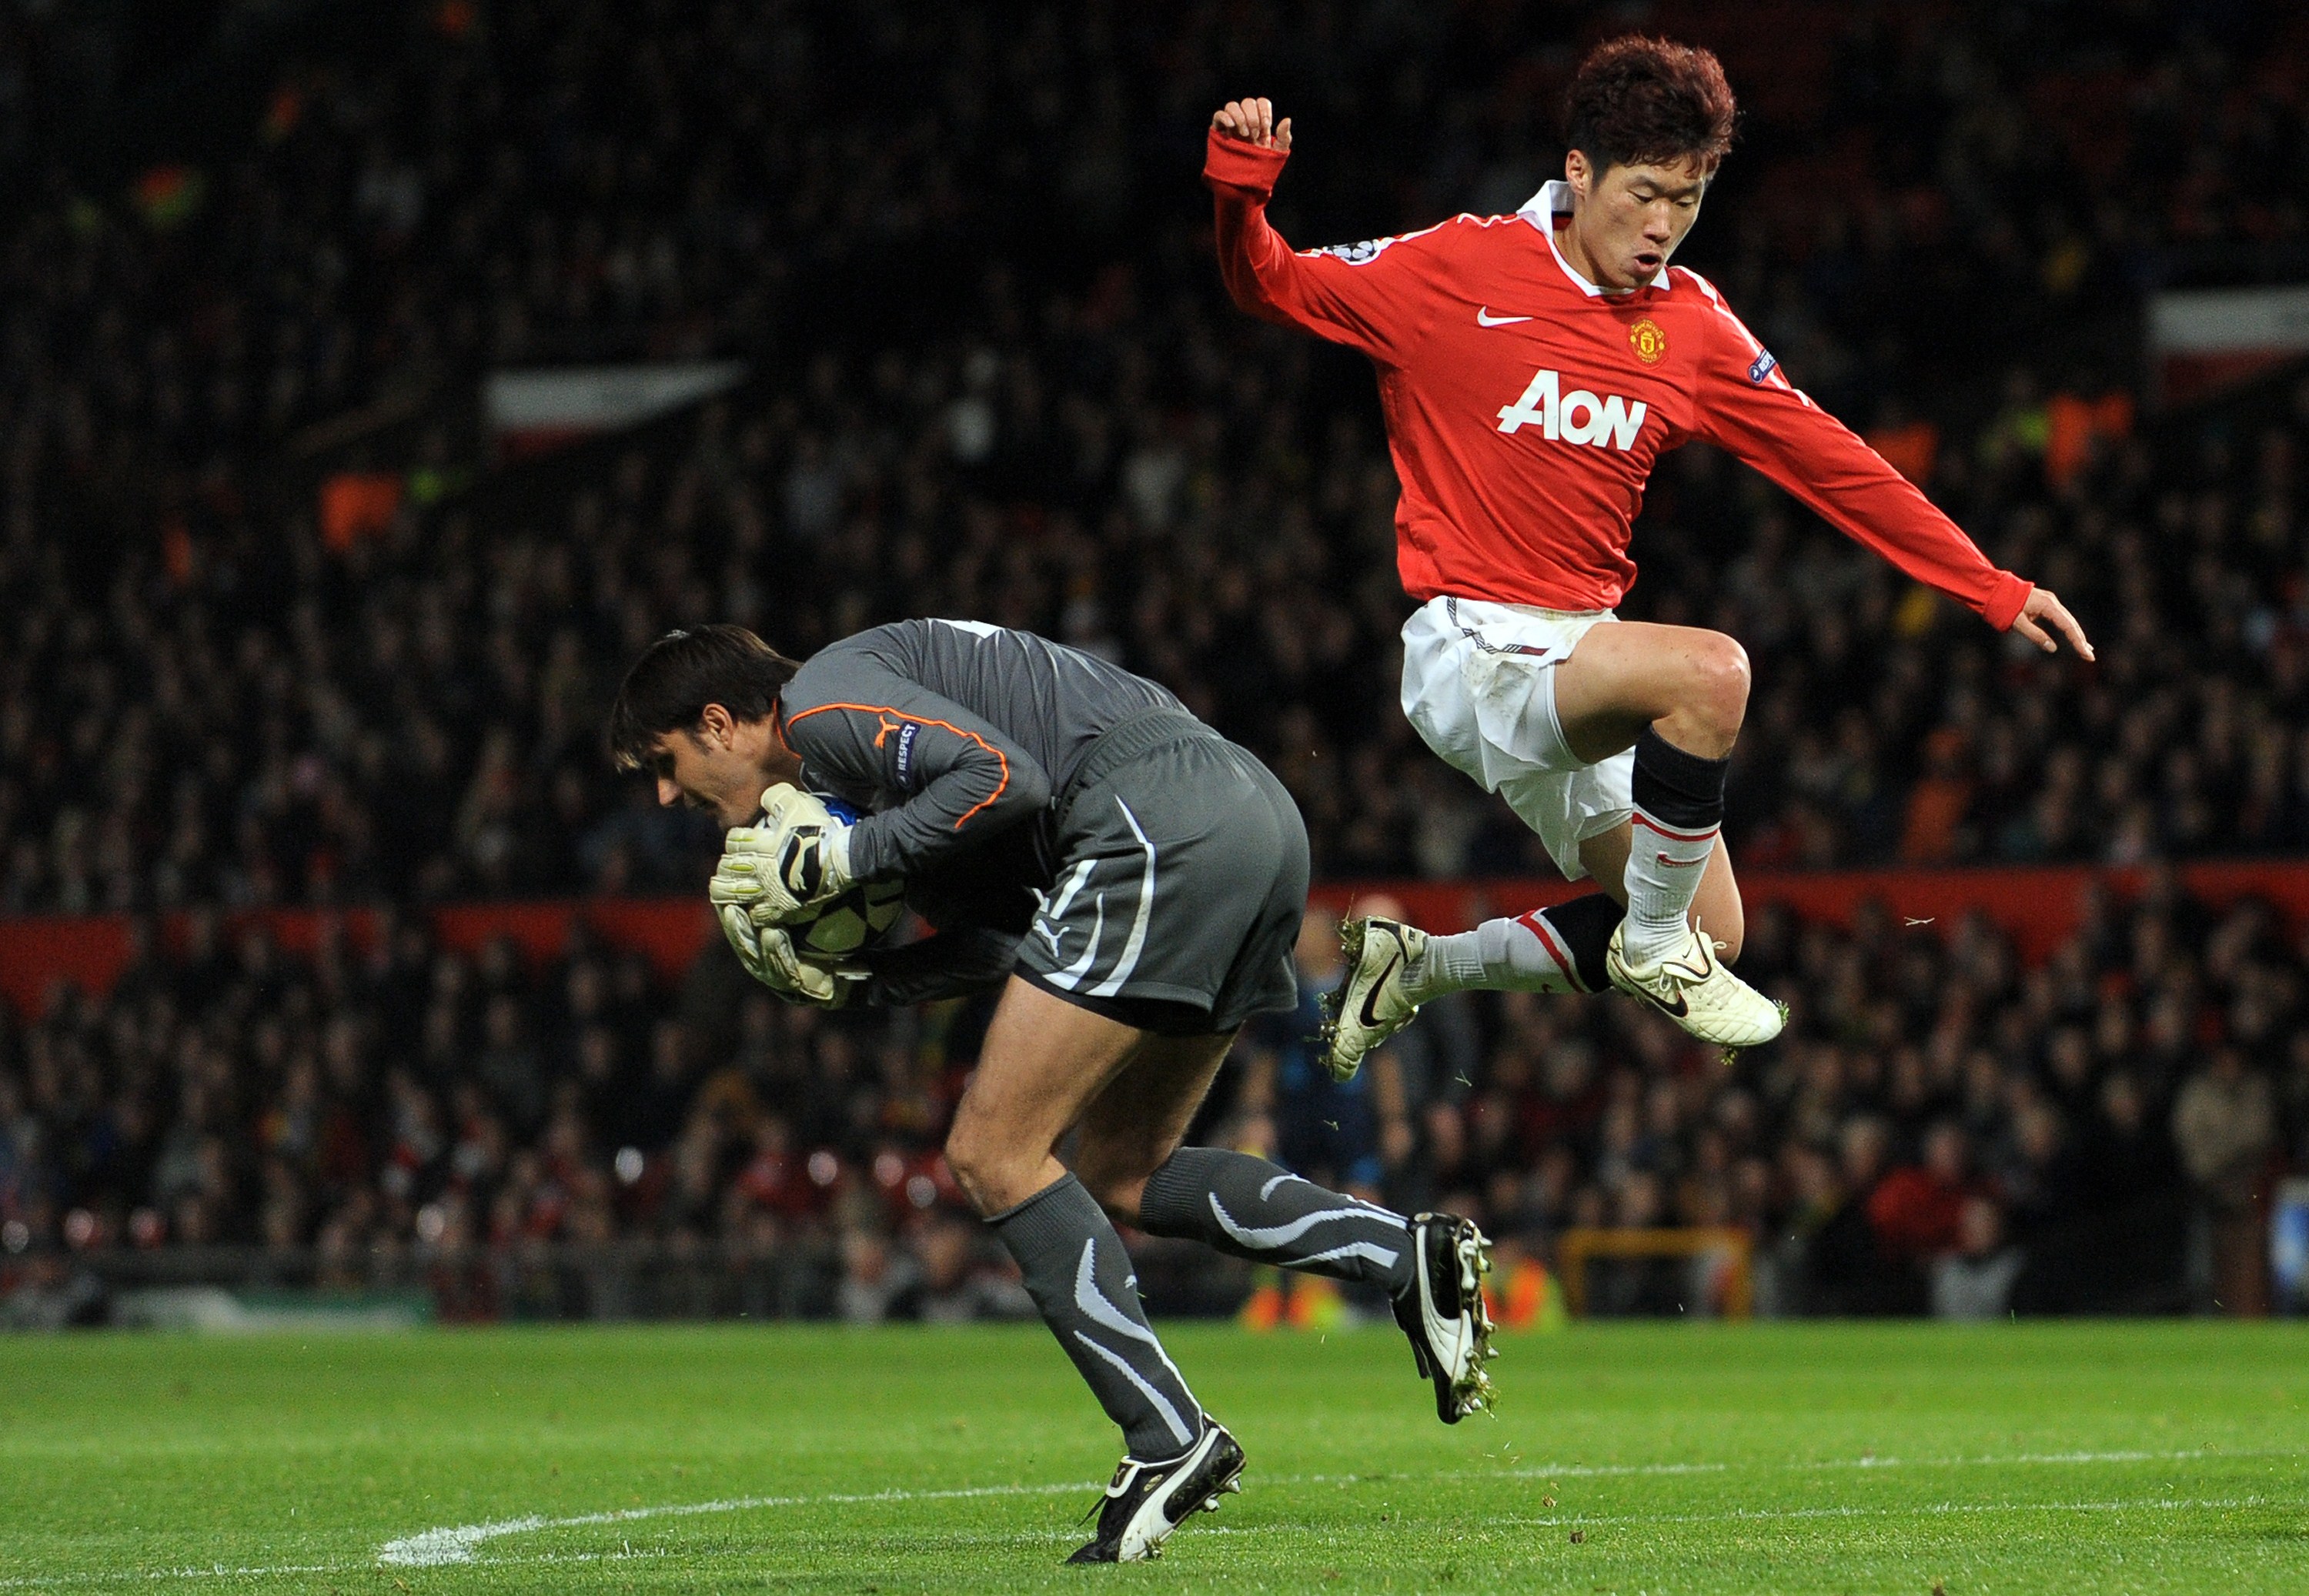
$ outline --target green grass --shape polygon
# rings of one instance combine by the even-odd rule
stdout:
[[[1593,1327],[1505,1342],[1500,1418],[1441,1428],[1393,1331],[1256,1338],[1215,1326],[1173,1326],[1175,1357],[1250,1454],[1244,1494],[1181,1531],[1155,1566],[1097,1571],[1059,1568],[1117,1451],[1111,1433],[1040,1328],[862,1333],[794,1328],[557,1329],[230,1339],[117,1336],[0,1339],[0,1588],[349,1591],[1329,1590],[1708,1592],[2309,1592],[2309,1333],[2296,1326],[2158,1324],[1995,1326]],[[466,1543],[471,1561],[419,1567],[380,1562],[381,1548],[421,1531],[513,1520],[540,1521]]]

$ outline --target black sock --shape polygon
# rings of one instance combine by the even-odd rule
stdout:
[[[1071,1172],[1025,1202],[989,1220],[1020,1267],[1027,1292],[1110,1417],[1123,1429],[1129,1456],[1149,1462],[1175,1457],[1193,1445],[1204,1428],[1203,1411],[1156,1339],[1139,1302],[1129,1260],[1113,1224]]]
[[[1611,984],[1604,960],[1612,933],[1620,925],[1625,910],[1607,894],[1599,892],[1575,898],[1539,911],[1572,958],[1578,984],[1589,993],[1606,991]]]
[[[1400,1290],[1413,1278],[1407,1222],[1403,1217],[1315,1185],[1262,1158],[1214,1148],[1182,1147],[1148,1178],[1141,1201],[1140,1224],[1150,1235],[1195,1239],[1239,1257]]]

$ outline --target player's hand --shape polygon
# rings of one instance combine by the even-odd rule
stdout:
[[[800,958],[788,933],[775,926],[756,926],[748,910],[735,904],[717,906],[717,916],[726,937],[750,977],[785,1000],[827,1008],[841,1007],[862,974]]]
[[[2011,629],[2045,652],[2056,652],[2059,646],[2054,633],[2065,639],[2080,658],[2088,662],[2097,657],[2080,625],[2049,589],[2036,587],[2013,621]]]
[[[1271,99],[1260,98],[1230,101],[1215,114],[1212,124],[1213,128],[1265,149],[1273,149],[1286,153],[1291,150],[1291,120],[1287,117],[1276,121]]]
[[[723,855],[707,895],[715,905],[742,908],[757,926],[778,924],[799,917],[809,909],[835,898],[852,884],[849,859],[849,825],[834,816],[818,799],[783,782],[765,789],[762,796],[763,815],[754,826],[735,828],[726,834]]]

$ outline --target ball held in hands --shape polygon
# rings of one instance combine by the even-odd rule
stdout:
[[[830,1008],[841,1006],[864,974],[836,965],[801,957],[786,930],[774,925],[757,926],[744,908],[733,904],[719,906],[716,913],[726,938],[751,978],[788,1001]]]
[[[742,906],[758,924],[778,924],[801,918],[808,910],[840,895],[851,884],[848,841],[850,827],[817,798],[783,782],[764,791],[762,817],[754,826],[731,829],[725,838],[724,854],[708,893],[713,904]]]

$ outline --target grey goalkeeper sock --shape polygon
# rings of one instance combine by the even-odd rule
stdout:
[[[1414,1267],[1407,1220],[1387,1210],[1321,1187],[1261,1158],[1215,1148],[1181,1147],[1148,1178],[1141,1201],[1140,1226],[1153,1236],[1195,1239],[1239,1257],[1400,1290],[1410,1281]]]
[[[1027,1292],[1110,1417],[1123,1429],[1129,1455],[1146,1462],[1176,1457],[1194,1445],[1205,1427],[1203,1411],[1156,1339],[1139,1302],[1129,1259],[1112,1222],[1071,1172],[1025,1202],[989,1220],[1020,1268]]]

